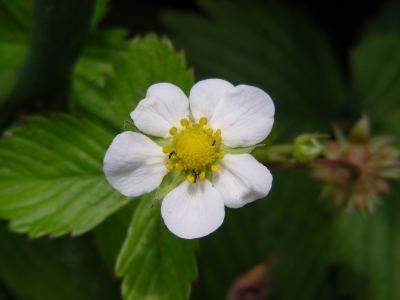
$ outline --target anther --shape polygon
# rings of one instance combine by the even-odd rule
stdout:
[[[181,125],[185,127],[186,127],[190,124],[189,123],[188,119],[184,118],[180,120]]]
[[[201,117],[199,121],[200,125],[206,125],[208,121],[206,117]]]
[[[182,171],[183,169],[182,165],[179,163],[178,162],[175,166],[176,170],[178,171]]]
[[[198,130],[200,128],[200,124],[196,123],[195,123],[192,125],[193,129]]]
[[[178,160],[179,159],[177,155],[174,153],[173,153],[170,158],[174,160]]]
[[[219,170],[219,166],[215,164],[216,165],[212,165],[211,168],[212,172],[217,172]]]
[[[204,180],[205,178],[205,171],[203,171],[198,175],[200,176],[198,176],[200,180]]]
[[[208,128],[206,131],[206,134],[209,136],[211,136],[213,132],[213,129],[212,128]]]
[[[218,154],[219,157],[217,158],[222,159],[224,158],[224,153],[225,155],[224,151],[219,152],[219,156]]]
[[[193,183],[195,182],[195,177],[192,175],[187,175],[186,179],[187,179],[188,182]]]
[[[167,146],[163,146],[162,149],[163,153],[166,154],[169,152],[169,147]]]
[[[176,127],[172,127],[169,131],[169,132],[173,137],[177,132],[177,128]]]
[[[221,143],[221,136],[219,135],[215,135],[215,139],[214,137],[215,141],[215,144],[218,145]]]
[[[215,134],[220,136],[221,135],[221,131],[222,130],[218,129]]]
[[[172,170],[173,169],[173,165],[171,163],[167,162],[166,164],[166,168],[169,170]]]

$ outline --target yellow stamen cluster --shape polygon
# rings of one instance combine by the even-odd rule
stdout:
[[[224,158],[225,152],[218,150],[222,140],[220,129],[216,130],[215,134],[213,129],[206,126],[208,122],[207,118],[201,117],[198,123],[191,119],[181,119],[180,123],[183,128],[179,130],[173,126],[168,132],[173,136],[172,143],[162,148],[163,153],[169,155],[169,160],[166,164],[166,168],[169,170],[175,169],[181,172],[185,172],[187,181],[191,183],[195,183],[197,179],[204,180],[208,172],[217,172],[219,169],[218,161]]]

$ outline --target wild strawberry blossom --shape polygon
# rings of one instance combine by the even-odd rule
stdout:
[[[264,197],[269,193],[272,183],[271,173],[251,155],[242,151],[243,154],[230,154],[226,149],[249,147],[263,141],[271,131],[274,119],[275,108],[270,96],[257,87],[244,85],[234,86],[228,82],[220,79],[207,79],[199,82],[192,87],[189,98],[176,86],[169,83],[160,83],[152,85],[147,92],[146,98],[141,101],[131,115],[135,125],[143,133],[127,131],[120,134],[114,139],[105,156],[104,163],[104,172],[111,185],[123,195],[135,197],[154,191],[170,171],[179,172],[187,178],[166,195],[162,202],[161,213],[166,225],[171,232],[182,238],[190,239],[202,237],[214,231],[222,224],[225,214],[224,207],[239,208],[250,202]],[[146,135],[165,139],[162,147]]]

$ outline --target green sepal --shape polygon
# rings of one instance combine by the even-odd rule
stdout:
[[[178,170],[173,169],[165,176],[159,188],[157,189],[154,200],[156,201],[160,201],[164,199],[167,194],[175,188],[181,183],[185,180],[185,173],[177,171]]]
[[[236,155],[241,154],[246,154],[250,153],[255,149],[259,147],[263,147],[266,145],[264,144],[259,144],[251,146],[245,147],[232,148],[227,146],[223,144],[221,144],[219,148],[220,150],[225,152],[227,154],[232,154]]]
[[[145,134],[144,135],[146,136],[154,142],[159,146],[161,147],[166,146],[170,146],[172,143],[173,138],[164,139],[166,138],[157,137]],[[140,132],[140,133],[144,134],[141,132]]]

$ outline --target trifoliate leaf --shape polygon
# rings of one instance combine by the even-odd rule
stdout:
[[[187,70],[183,56],[175,52],[168,40],[160,40],[152,34],[143,39],[139,38],[128,44],[126,49],[121,50],[116,47],[110,47],[108,51],[112,59],[99,57],[91,62],[93,66],[99,64],[96,69],[100,68],[102,64],[111,62],[113,66],[113,72],[97,75],[97,79],[93,78],[94,74],[88,75],[81,71],[87,69],[82,61],[78,62],[73,82],[74,88],[73,102],[74,114],[81,116],[85,116],[115,131],[119,131],[123,125],[124,120],[130,120],[130,114],[134,109],[139,101],[145,98],[147,89],[154,83],[163,82],[169,82],[178,86],[184,91],[188,93],[193,84],[193,74]]]
[[[164,178],[160,186],[156,191],[155,197],[154,200],[156,201],[160,201],[164,199],[168,193],[178,186],[178,185],[184,181],[185,181],[185,174],[184,172],[180,172],[175,169],[174,169],[168,173]]]
[[[192,282],[196,276],[197,270],[195,256],[195,250],[198,243],[194,240],[186,240],[180,239],[172,234],[168,230],[164,225],[160,215],[159,204],[151,208],[154,193],[152,193],[143,198],[137,208],[126,239],[124,245],[117,261],[116,270],[118,276],[124,276],[123,287],[123,296],[125,300],[145,299],[152,300],[186,300],[189,296]]]
[[[55,115],[49,120],[38,117],[29,117],[25,126],[15,128],[6,134],[8,137],[0,141],[0,199],[0,217],[12,220],[10,226],[14,231],[27,232],[32,238],[48,234],[58,236],[71,232],[75,234],[81,234],[91,229],[128,202],[129,198],[124,197],[112,188],[107,181],[102,170],[102,163],[105,152],[114,137],[88,120],[80,120],[64,115]]]

